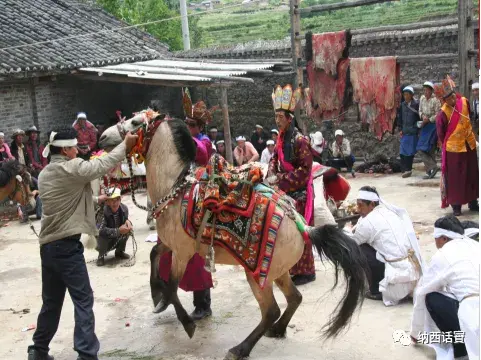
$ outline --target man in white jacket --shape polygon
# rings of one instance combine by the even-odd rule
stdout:
[[[438,250],[433,257],[429,267],[424,274],[416,289],[411,330],[411,337],[417,343],[430,343],[436,351],[437,360],[445,360],[460,359],[479,360],[479,342],[480,338],[479,325],[479,277],[481,253],[479,243],[466,235],[480,229],[463,229],[462,224],[454,215],[449,215],[436,220],[434,227],[434,237]],[[431,341],[425,336],[440,331],[446,336],[451,335],[451,341]]]
[[[375,188],[366,186],[360,188],[357,200],[357,206],[362,217],[356,226],[353,238],[360,246],[367,259],[371,272],[371,276],[369,280],[370,290],[365,297],[374,300],[382,300],[386,306],[396,305],[399,301],[412,294],[422,271],[422,260],[416,236],[409,216],[405,210],[386,203],[380,197]]]
[[[261,158],[260,162],[264,164],[269,164],[270,161],[274,153],[275,142],[272,140],[268,140],[266,143],[266,148],[262,151]]]

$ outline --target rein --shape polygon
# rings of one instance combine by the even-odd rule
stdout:
[[[132,158],[133,156],[137,164],[144,162],[152,140],[156,131],[163,121],[170,119],[165,116],[161,118],[157,118],[152,121],[149,120],[155,113],[144,112],[142,116],[143,123],[133,133],[138,135],[137,143],[127,155],[127,160],[130,174],[129,183],[129,189],[131,193],[132,201],[136,207],[149,213],[156,219],[163,213],[192,181],[188,179],[192,172],[192,164],[187,165],[182,171],[168,194],[160,199],[154,204],[150,208],[139,204],[135,198],[134,179],[134,175],[132,167]],[[124,126],[124,118],[117,123],[117,128],[122,139],[124,139],[127,132]]]

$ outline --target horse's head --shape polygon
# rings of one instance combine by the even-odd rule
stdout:
[[[11,161],[0,163],[0,200],[4,200],[7,198],[23,206],[30,205],[31,207],[35,207],[35,200],[31,192],[30,185],[30,175],[24,165],[20,165],[17,161],[13,160]]]
[[[113,148],[122,142],[124,137],[127,132],[136,133],[138,132],[138,130],[148,125],[151,121],[159,118],[160,117],[164,118],[165,115],[157,113],[150,109],[142,111],[136,114],[132,118],[127,120],[123,119],[119,121],[116,125],[110,127],[104,130],[99,140],[99,147],[106,149]]]

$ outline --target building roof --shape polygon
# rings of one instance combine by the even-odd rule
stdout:
[[[249,82],[253,84],[254,80],[245,76],[257,74],[270,75],[277,71],[283,70],[287,66],[291,66],[275,60],[271,62],[205,62],[191,61],[178,59],[160,60],[155,60],[106,66],[102,67],[90,67],[80,68],[77,74],[80,76],[96,76],[98,80],[134,81],[141,80],[153,84],[172,86],[180,86],[180,84],[188,84],[192,85],[204,83],[211,84],[242,82]]]
[[[80,0],[0,0],[0,69],[0,76],[18,73],[22,73],[27,76],[33,72],[63,72],[73,69],[86,66],[96,66],[145,60],[169,56],[168,46],[160,42],[150,35],[135,28],[112,32],[107,30],[128,26],[127,24],[117,19],[100,8]],[[68,37],[67,39],[27,46],[22,45],[48,41]],[[94,35],[79,37],[73,37],[92,33],[98,33]],[[15,46],[21,46],[16,48],[8,49]]]

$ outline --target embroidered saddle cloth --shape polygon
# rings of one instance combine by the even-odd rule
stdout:
[[[261,169],[252,165],[234,168],[227,164],[222,157],[212,156],[207,168],[198,168],[194,174],[198,181],[185,191],[181,207],[181,218],[184,229],[192,238],[196,239],[205,215],[207,218],[200,239],[203,244],[210,244],[213,235],[214,244],[222,247],[231,253],[244,268],[250,272],[262,288],[264,287],[273,255],[278,229],[286,212],[292,212],[292,205],[283,193],[277,192],[259,183],[263,178]],[[304,219],[294,211],[300,219]],[[211,212],[206,214],[207,209]]]

